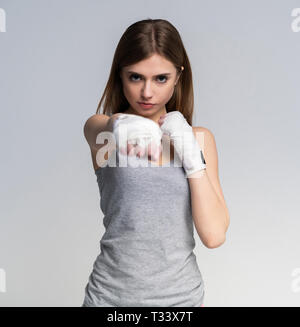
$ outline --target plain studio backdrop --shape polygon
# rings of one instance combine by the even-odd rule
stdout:
[[[0,187],[1,210],[0,215],[0,306],[82,306],[84,291],[94,261],[100,250],[100,240],[104,230],[99,202],[99,192],[88,146],[83,134],[84,122],[95,112],[108,77],[116,45],[127,27],[138,20],[160,18],[169,20],[179,31],[191,62],[194,82],[195,104],[193,125],[206,127],[213,132],[218,148],[220,181],[229,210],[231,219],[225,243],[219,248],[209,249],[204,246],[195,231],[197,261],[205,282],[204,306],[300,306],[300,255],[299,232],[300,228],[299,173],[299,128],[300,16],[299,1],[198,1],[140,1],[52,0],[0,1],[2,25],[0,35],[1,180]]]

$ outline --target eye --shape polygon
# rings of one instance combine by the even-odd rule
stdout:
[[[129,76],[129,80],[134,82],[138,80],[140,77],[140,75],[136,74],[132,74]],[[166,82],[168,79],[169,78],[165,75],[160,75],[156,78],[158,79],[163,79],[166,81],[162,81],[160,80],[159,84],[160,83],[161,84],[166,83]]]
[[[132,82],[132,77],[137,78],[135,77],[139,78],[140,76],[136,74],[131,74],[129,78]]]
[[[168,79],[168,77],[164,75],[160,75],[159,77],[158,75],[158,78],[162,78],[166,80],[162,83],[165,83]]]

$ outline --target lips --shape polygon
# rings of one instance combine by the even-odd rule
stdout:
[[[139,102],[137,103],[148,105],[155,105],[153,103]]]

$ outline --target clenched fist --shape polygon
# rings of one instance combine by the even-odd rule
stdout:
[[[162,150],[161,141],[163,133],[158,124],[151,119],[136,115],[132,114],[125,114],[121,113],[116,118],[113,123],[113,132],[116,138],[116,144],[121,153],[125,154],[134,155],[141,157],[146,156],[146,155],[156,161],[159,157]]]

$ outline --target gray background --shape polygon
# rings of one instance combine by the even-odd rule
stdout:
[[[0,33],[0,82],[1,178],[0,267],[6,271],[6,292],[0,292],[0,306],[81,306],[84,296],[84,290],[94,261],[100,250],[99,241],[104,231],[99,203],[99,193],[88,146],[83,136],[83,126],[88,117],[94,114],[108,77],[115,48],[123,32],[133,22],[148,18],[161,18],[169,20],[179,30],[192,65],[195,96],[194,126],[204,126],[212,131],[217,142],[220,180],[231,217],[226,243],[215,249],[207,249],[195,233],[197,260],[205,282],[205,306],[300,306],[299,185],[299,105],[300,32],[292,31],[292,9],[300,6],[298,1],[141,1],[25,0],[0,1],[0,7],[6,11],[6,33]]]

